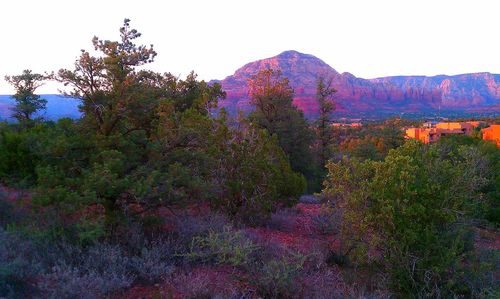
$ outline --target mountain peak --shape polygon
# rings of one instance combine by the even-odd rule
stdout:
[[[287,58],[296,57],[312,57],[317,58],[312,55],[308,54],[306,54],[302,53],[295,50],[286,50],[288,51],[284,51],[276,56],[277,57]]]
[[[314,55],[302,53],[295,50],[288,50],[281,53],[276,56],[267,59],[275,59],[284,60],[292,64],[295,63],[302,63],[306,64],[322,66],[327,66],[328,68],[332,68],[322,60]]]
[[[485,73],[480,73],[451,76],[402,76],[378,78],[369,80],[357,77],[347,72],[340,74],[325,62],[315,56],[292,50],[287,50],[273,57],[263,59],[248,63],[236,71],[234,75],[228,77],[220,82],[227,93],[227,98],[218,103],[232,114],[239,110],[251,111],[253,107],[248,92],[248,80],[261,70],[269,68],[280,70],[283,76],[288,78],[291,86],[295,89],[294,104],[304,112],[305,116],[312,119],[317,117],[319,109],[316,97],[316,90],[317,78],[321,76],[332,80],[332,86],[337,90],[336,97],[336,111],[344,113],[354,113],[419,112],[446,109],[498,109],[500,102],[500,75]]]
[[[287,50],[275,56],[251,62],[236,71],[234,75],[236,77],[246,77],[254,75],[260,70],[269,68],[281,70],[284,76],[289,78],[298,75],[302,76],[314,74],[315,78],[318,74],[322,74],[326,76],[337,75],[339,74],[330,66],[320,59],[312,55],[303,53],[293,50]]]

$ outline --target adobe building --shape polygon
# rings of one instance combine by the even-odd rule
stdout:
[[[442,123],[438,123],[434,126],[438,129],[446,130],[456,132],[461,131],[466,135],[470,135],[472,132],[474,128],[473,124],[466,122],[444,122]],[[453,135],[454,133],[449,132]]]
[[[499,147],[500,149],[500,125],[492,125],[489,127],[485,128],[481,130],[483,140],[489,140],[495,142],[498,148]]]
[[[488,126],[488,123],[487,123],[483,121],[467,121],[466,123],[470,124],[474,127],[473,128],[481,127],[483,128]]]
[[[432,138],[430,133],[431,129],[432,128],[410,128],[406,130],[406,134],[405,138],[410,139],[415,139],[420,141],[426,144],[430,143]]]
[[[475,125],[468,122],[447,122],[445,123],[439,123],[435,124],[426,123],[424,128],[410,128],[406,130],[406,138],[416,139],[426,144],[436,142],[442,137],[448,135],[471,135],[474,129]]]

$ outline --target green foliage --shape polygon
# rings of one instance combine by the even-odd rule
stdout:
[[[154,61],[156,54],[152,47],[139,46],[134,43],[141,34],[129,27],[129,20],[125,20],[118,41],[93,39],[93,45],[97,51],[97,57],[84,50],[76,62],[74,70],[60,70],[55,79],[74,88],[70,95],[81,98],[83,118],[75,122],[66,119],[17,132],[10,127],[2,128],[0,148],[0,173],[4,177],[12,177],[18,181],[25,178],[37,185],[33,202],[38,206],[55,207],[59,213],[73,213],[91,206],[103,206],[105,230],[110,233],[128,217],[162,206],[179,205],[208,200],[216,207],[232,215],[239,215],[250,218],[266,216],[279,204],[292,204],[304,188],[303,178],[291,171],[289,164],[277,143],[264,133],[252,128],[244,132],[227,127],[224,113],[220,119],[211,118],[209,111],[217,105],[217,100],[225,95],[219,84],[209,85],[203,81],[197,81],[193,72],[183,81],[169,74],[160,74],[136,68]]]
[[[0,175],[3,180],[11,184],[29,186],[34,183],[49,182],[45,180],[52,180],[52,184],[56,183],[51,176],[44,176],[49,173],[61,179],[70,178],[75,174],[79,174],[88,161],[84,158],[88,156],[90,140],[78,132],[76,125],[71,119],[61,119],[56,123],[48,122],[36,124],[20,131],[17,125],[0,125]],[[65,171],[60,168],[63,167]]]
[[[20,131],[14,126],[3,125],[0,129],[0,176],[6,181],[36,183],[33,203],[38,207],[53,207],[61,217],[69,213],[78,213],[92,207],[102,207],[104,211],[104,228],[108,236],[129,219],[161,206],[184,205],[204,201],[232,216],[237,216],[252,222],[266,217],[279,205],[292,205],[305,188],[304,178],[293,171],[280,146],[288,142],[284,149],[297,153],[291,161],[299,161],[300,151],[292,150],[296,145],[307,151],[308,144],[291,135],[280,144],[266,133],[244,122],[241,128],[228,128],[224,112],[217,120],[210,116],[210,111],[217,106],[218,99],[226,96],[219,84],[210,85],[198,80],[193,72],[183,81],[170,74],[162,74],[137,69],[155,60],[156,53],[153,48],[134,44],[141,34],[130,27],[129,20],[125,20],[118,41],[93,39],[96,56],[84,50],[75,63],[74,70],[60,70],[55,79],[73,88],[71,95],[81,99],[82,120],[61,119],[56,123],[42,123]],[[22,88],[34,91],[42,77],[26,72],[31,78],[11,77]],[[102,235],[97,228],[82,232],[80,241],[85,243]],[[298,119],[297,126],[305,130],[307,125],[298,111],[287,113]],[[297,131],[294,125],[289,126],[282,119],[279,130]],[[291,97],[282,100],[291,106]]]
[[[403,147],[390,151],[384,161],[377,162],[369,160],[344,159],[336,163],[328,163],[329,174],[325,184],[325,192],[336,201],[336,206],[344,209],[342,233],[343,237],[343,253],[348,254],[356,260],[364,262],[376,262],[391,274],[394,290],[403,296],[428,297],[456,294],[458,285],[450,282],[454,279],[454,273],[466,254],[471,250],[468,221],[480,208],[487,191],[494,184],[496,173],[496,164],[485,155],[485,149],[480,146],[459,146],[452,152],[447,152],[448,147],[437,144],[429,147],[410,140]],[[492,155],[498,157],[498,151]]]
[[[222,89],[220,84],[216,83],[210,86],[205,81],[197,81],[197,75],[192,71],[186,78],[185,80],[179,81],[169,74],[167,77],[169,82],[170,87],[168,88],[169,92],[169,98],[173,100],[176,110],[182,112],[188,109],[194,108],[199,112],[205,115],[209,113],[210,109],[217,107],[217,99],[225,97],[225,93]]]
[[[78,236],[78,243],[82,246],[87,246],[97,244],[99,240],[103,238],[106,234],[103,223],[99,221],[91,221],[87,219],[83,219],[77,224]]]
[[[275,259],[265,262],[255,275],[254,279],[260,295],[266,298],[297,298],[300,287],[297,283],[299,277],[302,273],[307,258],[308,257],[297,253],[289,256],[284,256],[278,259]]]
[[[332,79],[327,79],[323,77],[317,78],[316,98],[319,108],[319,116],[315,123],[315,129],[316,137],[312,147],[314,156],[317,164],[316,167],[316,179],[311,181],[313,186],[310,186],[310,189],[317,192],[321,189],[321,183],[324,179],[326,175],[326,170],[325,166],[327,161],[332,157],[333,153],[332,149],[333,137],[334,137],[331,124],[332,113],[335,109],[334,96],[337,91],[332,86]]]
[[[28,133],[11,131],[4,127],[0,129],[0,177],[4,180],[11,178],[11,180],[20,182],[21,181],[32,181],[34,178],[35,166],[38,159],[30,150],[30,137]]]
[[[249,83],[252,100],[256,107],[255,112],[250,116],[250,120],[261,128],[265,129],[272,135],[277,135],[278,141],[280,146],[286,154],[289,160],[293,170],[299,172],[305,176],[308,180],[313,179],[315,170],[310,150],[310,146],[313,141],[313,133],[302,113],[292,102],[294,92],[287,79],[282,76],[280,71],[269,69],[264,69],[251,78]]]
[[[136,281],[152,284],[163,280],[172,273],[181,256],[195,262],[231,265],[247,272],[263,298],[284,298],[302,296],[297,281],[309,281],[300,276],[310,274],[304,255],[285,253],[272,248],[265,252],[241,230],[228,229],[226,217],[207,214],[205,219],[175,217],[173,241],[147,242],[153,235],[165,233],[165,218],[157,209],[164,207],[177,211],[184,206],[209,204],[213,211],[222,212],[239,223],[260,224],[278,208],[292,206],[306,189],[306,177],[309,191],[314,191],[324,163],[338,154],[345,154],[342,160],[329,163],[325,191],[333,204],[312,221],[322,233],[341,235],[340,251],[328,254],[327,263],[341,265],[369,265],[390,274],[393,289],[399,297],[494,297],[498,293],[488,273],[498,270],[498,256],[473,252],[473,230],[470,224],[477,218],[499,224],[500,154],[495,146],[470,137],[449,137],[430,147],[414,142],[403,143],[401,119],[369,124],[359,129],[331,130],[329,115],[334,108],[331,97],[335,92],[325,80],[318,80],[318,100],[321,112],[316,137],[300,111],[292,105],[293,89],[277,70],[263,70],[250,81],[251,96],[257,108],[248,120],[228,121],[223,109],[215,119],[210,112],[225,95],[220,85],[199,81],[193,72],[183,79],[142,69],[157,56],[152,47],[134,44],[141,34],[125,20],[118,41],[92,39],[95,55],[83,50],[73,70],[60,70],[55,79],[74,89],[70,94],[81,99],[82,120],[61,119],[56,122],[33,122],[33,114],[45,107],[45,101],[33,93],[44,76],[25,71],[22,75],[7,78],[16,88],[16,116],[21,124],[0,124],[0,183],[30,188],[31,206],[26,210],[0,197],[0,296],[31,297],[26,291],[36,281],[40,296],[90,298],[112,296]],[[288,226],[286,215],[275,215],[275,226]],[[311,157],[311,148],[318,155],[317,162]],[[135,233],[132,223],[144,231]]]
[[[498,227],[500,220],[500,174],[497,169],[500,169],[500,157],[498,148],[493,143],[484,142],[477,138],[466,136],[448,136],[441,140],[436,146],[438,152],[441,157],[462,163],[462,182],[459,184],[462,189],[458,195],[467,194],[473,190],[479,190],[482,196],[477,201],[478,208],[474,212],[474,217],[479,218],[484,218]]]
[[[231,215],[239,215],[253,224],[262,217],[267,217],[279,204],[289,206],[294,204],[305,189],[305,179],[300,175],[293,172],[283,152],[277,143],[276,138],[270,138],[267,132],[242,123],[243,127],[236,130],[231,130],[227,137],[232,139],[224,141],[227,145],[218,153],[218,161],[220,161],[213,174],[215,186],[219,186],[214,199],[215,204]]]
[[[244,237],[241,231],[234,231],[229,227],[225,227],[223,231],[218,233],[218,232],[211,231],[205,236],[197,236],[193,238],[190,248],[190,252],[185,255],[189,260],[193,261],[210,262],[218,264],[228,264],[234,266],[247,266],[252,260],[252,255],[258,247],[250,240]]]
[[[498,273],[500,266],[499,262],[500,258],[500,252],[497,250],[491,250],[479,249],[476,253],[471,256],[469,263],[462,265],[459,270],[459,275],[456,281],[461,293],[473,298],[497,298],[500,293],[497,279],[495,277],[494,273]]]
[[[119,131],[126,132],[130,130],[148,130],[147,124],[154,112],[155,101],[151,93],[155,93],[154,87],[148,92],[143,88],[150,83],[150,76],[142,76],[140,72],[136,71],[137,67],[150,63],[154,60],[156,53],[152,47],[138,46],[133,42],[142,35],[129,27],[129,20],[125,18],[124,25],[120,29],[120,41],[99,40],[96,36],[92,41],[93,45],[99,56],[94,57],[88,52],[83,50],[80,58],[76,61],[74,70],[61,69],[55,79],[74,88],[70,95],[82,99],[81,109],[83,113],[83,122],[87,128],[100,135],[109,136]]]
[[[32,70],[24,70],[21,75],[13,76],[6,76],[5,80],[15,87],[16,92],[13,97],[16,101],[16,105],[13,109],[13,116],[23,125],[28,127],[33,119],[33,114],[40,110],[45,109],[47,101],[34,93],[38,87],[40,87],[42,83],[46,78],[46,77],[40,74],[32,73]]]
[[[63,211],[69,212],[74,211],[82,206],[82,202],[81,198],[78,193],[62,186],[58,186],[51,189],[40,189],[38,193],[34,195],[33,199],[33,203],[38,206],[55,206]]]
[[[335,128],[333,133],[337,151],[341,154],[362,159],[379,160],[383,160],[390,150],[401,146],[404,142],[404,135],[401,128],[408,124],[408,122],[397,118],[387,120],[383,122],[373,123],[366,123],[360,128]]]

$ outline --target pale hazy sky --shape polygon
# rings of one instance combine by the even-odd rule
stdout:
[[[247,62],[276,55],[286,50],[295,50],[317,56],[340,72],[348,71],[359,77],[368,78],[392,75],[421,75],[454,74],[485,71],[500,74],[500,0],[304,0],[300,1],[262,0],[239,1],[235,0],[176,0],[151,1],[147,0],[86,0],[82,1],[62,0],[0,0],[0,94],[12,93],[12,88],[2,79],[6,75],[18,74],[24,69],[29,68],[37,72],[52,71],[71,66],[81,49],[91,49],[91,40],[94,34],[104,39],[116,39],[124,17],[130,18],[132,27],[144,33],[138,43],[153,44],[158,55],[151,69],[183,76],[194,70],[202,80],[222,79]],[[39,93],[57,93],[58,85],[48,84],[38,90]]]

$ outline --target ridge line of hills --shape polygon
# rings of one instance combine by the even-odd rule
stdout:
[[[455,75],[419,76],[394,76],[371,79],[358,78],[348,72],[340,73],[320,59],[310,54],[305,54],[295,51],[286,51],[276,56],[248,63],[239,69],[232,75],[222,80],[214,80],[210,82],[220,82],[227,93],[227,98],[219,104],[231,113],[235,113],[239,110],[250,111],[252,107],[248,94],[247,80],[261,68],[271,68],[280,69],[283,75],[288,78],[295,91],[294,103],[301,109],[307,118],[316,118],[318,111],[318,107],[315,98],[317,77],[321,75],[332,79],[333,87],[339,90],[336,94],[337,113],[358,115],[363,114],[427,113],[435,111],[448,111],[475,112],[486,111],[500,113],[500,74],[493,74],[485,72]]]
[[[430,114],[438,112],[479,113],[500,114],[500,75],[484,72],[455,75],[419,76],[393,76],[370,79],[359,78],[347,72],[340,73],[317,57],[291,50],[283,52],[276,56],[247,63],[233,74],[222,80],[212,80],[211,83],[219,82],[227,93],[227,98],[219,102],[219,107],[224,107],[230,114],[235,115],[239,109],[247,113],[253,109],[248,92],[248,80],[262,68],[280,69],[295,90],[294,103],[310,120],[318,116],[318,106],[316,102],[316,81],[319,75],[332,79],[332,85],[338,91],[335,95],[336,107],[336,114],[346,116],[377,116],[400,114]],[[41,95],[49,101],[45,117],[52,119],[63,117],[79,117],[78,100],[64,97],[60,95]],[[8,95],[0,95],[0,119],[9,118],[10,108],[15,101]]]

